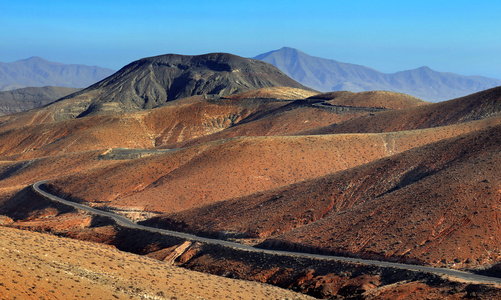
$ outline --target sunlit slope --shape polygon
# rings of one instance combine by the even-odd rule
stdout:
[[[75,298],[112,299],[222,299],[226,298],[237,299],[310,299],[310,297],[268,285],[253,282],[231,279],[187,270],[147,257],[119,251],[109,246],[58,237],[47,234],[43,234],[2,227],[0,231],[0,251],[1,255],[0,266],[0,297],[4,299],[62,299]]]
[[[361,118],[350,120],[341,124],[336,124],[317,129],[305,131],[304,134],[334,134],[338,133],[387,132],[428,128],[448,125],[497,116],[501,113],[501,87],[497,87],[489,90],[484,91],[467,96],[443,102],[415,107],[402,110],[398,110],[383,112],[373,115],[365,116]]]
[[[247,99],[252,98],[271,99],[292,100],[303,99],[317,94],[315,91],[298,88],[288,87],[266,87],[264,88],[260,88],[247,91],[231,95],[224,96],[225,99]]]
[[[96,202],[104,201],[111,206],[140,206],[151,211],[172,212],[282,186],[351,168],[419,146],[463,133],[481,129],[500,123],[499,119],[474,122],[461,125],[425,130],[383,134],[355,134],[287,137],[288,136],[238,138],[208,143],[177,150],[172,152],[134,160],[128,160],[106,167],[61,178],[53,182],[55,189],[60,193],[87,201]]]
[[[357,167],[287,186],[186,211],[156,218],[150,223],[175,229],[216,235],[226,232],[251,237],[270,237],[264,246],[293,249],[321,251],[349,255],[418,261],[434,264],[456,263],[460,266],[471,266],[499,261],[501,255],[498,251],[501,242],[496,237],[499,230],[497,206],[501,198],[500,165],[501,124],[416,148]]]
[[[287,103],[279,102],[264,103],[259,101],[247,102],[212,102],[200,100],[192,103],[166,107],[129,114],[106,115],[55,122],[38,122],[34,120],[24,120],[21,126],[12,126],[7,120],[4,125],[0,125],[0,152],[3,157],[30,158],[80,151],[121,147],[136,148],[150,148],[158,146],[167,146],[171,143],[175,143],[197,138],[223,130],[234,125],[251,114],[277,108]],[[26,116],[34,117],[30,111]]]

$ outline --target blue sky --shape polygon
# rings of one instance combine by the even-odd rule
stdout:
[[[34,56],[40,56],[52,61],[102,66],[117,69],[134,60],[144,57],[168,53],[197,54],[212,52],[228,52],[246,57],[250,57],[286,46],[296,48],[308,54],[340,61],[364,65],[387,73],[416,68],[425,65],[435,70],[452,72],[464,75],[479,75],[501,78],[501,1],[466,0],[376,1],[359,0],[327,1],[262,0],[248,1],[152,1],[148,0],[138,1],[50,0],[44,1],[4,0],[0,9],[0,61],[9,62]]]

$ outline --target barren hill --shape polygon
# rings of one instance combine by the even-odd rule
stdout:
[[[480,132],[473,133],[404,153],[345,174],[344,185],[357,181],[356,185],[343,190],[335,187],[339,177],[330,183],[328,178],[324,186],[330,186],[331,199],[338,206],[322,220],[280,236],[275,241],[284,241],[287,245],[297,244],[343,253],[361,254],[366,256],[393,257],[444,265],[454,264],[458,267],[470,267],[480,264],[490,264],[501,259],[500,241],[496,236],[500,229],[496,207],[501,196],[500,168],[500,125]],[[377,174],[377,181],[371,180]]]
[[[170,101],[195,95],[211,95],[224,96],[254,89],[267,87],[282,86],[303,89],[308,89],[285,75],[272,65],[261,61],[244,58],[230,54],[222,53],[213,53],[204,55],[192,56],[170,54],[146,58],[134,62],[124,67],[113,75],[70,97],[91,95],[86,101],[74,100],[66,100],[69,106],[77,104],[80,110],[79,117],[105,113],[130,112],[162,106]]]
[[[311,90],[306,90],[297,88],[279,87],[269,87],[265,88],[255,89],[248,91],[230,95],[223,98],[228,99],[245,99],[252,98],[269,99],[273,99],[292,100],[303,99],[316,94],[317,93]]]
[[[52,123],[26,125],[16,129],[8,129],[0,133],[0,140],[5,141],[0,148],[4,157],[17,163],[5,162],[7,170],[18,170],[15,165],[24,166],[22,170],[40,174],[46,173],[30,160],[28,168],[21,162],[44,156],[94,150],[104,153],[111,148],[125,147],[130,149],[181,148],[172,153],[162,153],[154,158],[130,159],[116,163],[113,167],[99,168],[90,172],[80,169],[71,176],[57,181],[57,188],[66,194],[85,201],[110,201],[110,205],[123,206],[139,204],[153,211],[165,211],[166,207],[176,210],[241,196],[346,169],[438,140],[496,125],[497,119],[488,119],[437,128],[433,130],[403,132],[399,134],[363,135],[300,136],[292,137],[272,135],[283,135],[332,122],[339,122],[339,128],[346,123],[369,118],[376,119],[388,113],[398,113],[405,115],[414,110],[443,104],[436,104],[402,110],[378,113],[372,116],[340,115],[310,106],[289,109],[295,102],[226,99],[217,101],[201,100],[130,114],[97,116]],[[483,109],[487,112],[495,110],[496,104],[495,97],[474,98],[487,101],[472,101],[474,96],[458,101],[455,107],[465,106],[470,108],[459,111],[467,115]],[[245,135],[250,136],[271,136],[268,138],[226,139]],[[90,188],[80,185],[81,180],[93,182]],[[143,171],[130,171],[134,169],[143,170],[149,176],[140,178]],[[344,116],[353,120],[343,122]],[[276,164],[276,160],[283,160],[282,164]],[[461,117],[456,113],[456,119]],[[484,113],[479,116],[489,116]]]
[[[382,112],[375,115],[364,116],[360,118],[349,120],[345,122],[302,132],[302,134],[324,134],[376,132],[387,132],[411,130],[443,126],[498,116],[501,112],[501,87],[497,87],[460,98],[433,104],[417,106],[402,110],[398,110]]]
[[[106,206],[127,207],[141,206],[146,210],[160,212],[172,212],[282,186],[351,168],[413,148],[460,134],[484,129],[500,123],[500,118],[496,120],[486,120],[460,125],[397,133],[302,136],[278,136],[225,139],[176,150],[172,152],[136,160],[126,160],[119,163],[59,178],[51,183],[55,191],[81,201],[90,202],[106,202]],[[81,185],[82,181],[88,182],[91,186]],[[200,220],[199,216],[191,220]]]
[[[51,119],[49,110],[54,109],[54,105],[39,110],[17,115],[11,115],[0,118],[0,142],[0,154],[11,159],[25,159],[70,152],[123,147],[132,148],[149,148],[158,147],[169,148],[174,144],[185,142],[222,131],[237,124],[251,115],[276,110],[289,102],[252,100],[246,101],[234,101],[230,100],[210,101],[200,99],[191,101],[186,104],[173,105],[136,113],[112,115],[105,115],[73,119],[57,122],[45,120]],[[296,130],[310,128],[299,124]],[[321,125],[329,124],[327,115]]]
[[[496,206],[501,196],[500,163],[501,124],[489,128],[420,147],[361,166],[292,185],[152,219],[150,223],[176,229],[218,236],[230,233],[234,236],[251,237],[270,237],[262,246],[307,251],[318,251],[346,255],[392,259],[433,264],[468,267],[495,262],[501,260],[500,241],[496,236],[500,228]]]
[[[0,268],[0,299],[66,299],[73,298],[114,299],[223,299],[313,299],[298,293],[259,283],[225,278],[184,269],[151,258],[119,251],[109,246],[57,237],[50,235],[0,227],[0,249],[1,253]]]

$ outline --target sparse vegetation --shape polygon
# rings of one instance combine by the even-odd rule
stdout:
[[[263,246],[347,255],[469,269],[501,262],[498,204],[500,187],[500,88],[443,103],[425,105],[416,99],[388,92],[366,93],[336,93],[322,97],[341,107],[339,111],[315,106],[322,100],[284,99],[312,94],[303,90],[271,87],[226,97],[198,95],[156,103],[152,106],[131,109],[108,103],[104,97],[120,88],[107,80],[99,89],[85,91],[71,99],[21,114],[0,117],[0,212],[3,225],[118,246],[124,249],[183,264],[188,267],[221,275],[274,283],[301,279],[304,285],[293,285],[299,290],[324,297],[360,293],[377,298],[384,273],[359,273],[320,274],[317,269],[294,270],[284,265],[269,267],[264,257],[251,261],[229,261],[212,253],[201,255],[198,248],[190,247],[179,256],[170,256],[180,243],[170,244],[123,230],[116,223],[51,203],[34,194],[28,186],[40,180],[49,180],[48,187],[54,193],[79,202],[118,212],[149,224]],[[92,248],[88,244],[58,239],[59,247],[44,245],[45,236],[34,235],[39,251],[52,259],[46,262],[42,256],[13,265],[28,251],[16,253],[13,248],[5,248],[10,260],[0,292],[12,295],[14,288],[22,285],[23,296],[65,297],[69,294],[93,297],[97,292],[88,289],[90,283],[100,282],[106,298],[135,296],[146,293],[152,297],[168,297],[172,292],[157,287],[163,284],[156,275],[166,266],[138,256],[136,261],[108,247]],[[387,292],[410,289],[424,296],[440,291],[452,291],[451,295],[482,293],[417,280],[404,283],[392,282]],[[31,234],[9,231],[11,247],[32,242]],[[170,287],[189,298],[193,292],[181,282],[174,281]],[[69,261],[80,254],[85,259],[100,255],[85,266]],[[229,295],[203,287],[205,297],[223,298]],[[147,82],[141,82],[133,97],[149,95]],[[119,274],[127,277],[123,281],[113,278]],[[186,86],[189,95],[197,88]],[[390,108],[386,111],[359,108]],[[263,290],[264,299],[271,292]]]

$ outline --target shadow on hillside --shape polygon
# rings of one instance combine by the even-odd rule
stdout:
[[[35,214],[35,212],[50,208],[56,208],[59,213],[66,213],[74,210],[73,208],[53,202],[39,195],[33,191],[32,187],[26,187],[8,198],[4,201],[0,203],[0,215],[5,215],[13,219],[14,221],[26,219]]]

